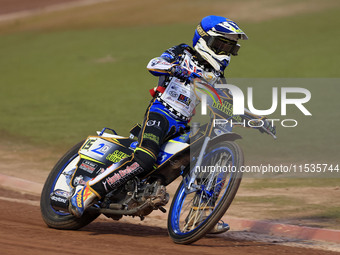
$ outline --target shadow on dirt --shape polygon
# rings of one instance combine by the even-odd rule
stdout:
[[[80,230],[88,233],[91,235],[120,235],[140,237],[165,237],[171,242],[166,229],[158,227],[152,226],[141,225],[128,223],[110,222],[94,222]],[[271,246],[276,244],[272,243],[262,243],[245,240],[239,240],[235,241],[233,238],[229,238],[225,236],[221,235],[207,235],[207,236],[196,242],[190,245],[192,246],[199,247],[245,247],[243,248],[255,246],[257,247],[261,246],[266,247]]]
[[[92,232],[92,235],[115,234],[131,236],[159,236],[159,237],[163,236],[167,237],[168,235],[167,230],[159,227],[150,226],[133,224],[129,223],[109,222],[94,222],[89,225],[81,229],[80,231]]]

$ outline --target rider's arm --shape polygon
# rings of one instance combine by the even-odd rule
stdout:
[[[265,118],[265,117],[258,115],[256,115],[252,113],[246,108],[244,108],[244,115],[240,116],[247,121],[247,122],[252,120],[256,121],[257,120],[261,120]]]
[[[247,125],[248,121],[255,120],[260,120],[264,118],[263,116],[256,115],[252,113],[246,108],[244,108],[244,113],[243,115],[239,115],[241,118],[243,122],[245,122],[246,125],[245,126],[249,127],[249,125]],[[232,110],[233,101],[233,97],[231,91],[226,89],[216,89],[219,94],[222,98],[228,102]],[[218,83],[224,84],[228,84],[227,83],[223,77]],[[239,125],[243,124],[244,123],[240,123]],[[236,123],[235,125],[237,125]]]
[[[156,76],[167,75],[167,76],[171,74],[170,69],[174,66],[178,65],[180,59],[182,55],[184,50],[184,49],[189,46],[185,44],[179,44],[181,45],[175,46],[167,50],[159,57],[154,58],[148,63],[147,68],[152,74]]]
[[[170,63],[167,61],[161,56],[162,57],[157,57],[153,59],[148,63],[147,68],[150,72],[152,74],[156,76],[167,75],[167,76],[170,75],[170,70],[173,65],[174,67],[174,64]]]
[[[259,129],[261,132],[265,132],[264,130],[268,131],[273,134],[275,135],[276,133],[276,129],[272,122],[268,121],[266,117],[258,115],[256,115],[252,113],[246,108],[244,108],[244,114],[238,116],[242,118],[242,122],[238,122],[239,124],[235,123],[235,121],[233,125],[237,126],[241,126]],[[233,103],[232,94],[227,90],[219,90],[224,99],[228,101],[231,106]]]

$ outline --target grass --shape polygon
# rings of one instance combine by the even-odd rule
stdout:
[[[232,77],[289,77],[293,78],[298,77],[312,77],[316,78],[325,77],[340,77],[337,68],[340,62],[337,57],[339,53],[338,43],[340,39],[340,35],[333,33],[339,23],[339,15],[340,11],[339,8],[315,14],[303,14],[287,18],[246,25],[249,41],[245,42],[240,55],[235,61],[243,63],[234,66],[237,70],[233,70]]]
[[[340,179],[312,178],[285,178],[280,179],[270,178],[264,179],[244,179],[240,189],[231,207],[230,213],[236,217],[241,210],[242,216],[247,218],[264,219],[268,219],[286,223],[312,226],[339,229],[340,215],[340,201],[338,198]]]
[[[340,183],[340,179],[338,178],[318,178],[317,181],[313,178],[285,178],[275,179],[271,178],[270,180],[268,179],[255,179],[242,185],[243,188],[255,190],[260,190],[268,188],[278,189],[281,188],[287,188],[310,187],[318,187],[316,188],[325,187],[335,187],[333,188],[339,187]]]
[[[148,61],[176,43],[185,42],[190,43],[194,24],[132,27],[118,29],[93,29],[72,31],[38,32],[25,32],[1,36],[0,47],[0,115],[0,129],[20,135],[30,137],[33,142],[46,142],[50,144],[70,144],[103,126],[112,126],[122,133],[137,121],[141,120],[149,99],[147,90],[156,84],[157,79],[148,74],[145,67]],[[335,35],[329,41],[328,46],[313,43],[311,29],[306,29],[303,36],[290,29],[295,25],[313,27],[328,26],[318,34],[321,38],[336,30],[336,23],[329,23],[329,18],[321,24],[323,19],[311,20],[311,14],[291,19],[285,19],[257,24],[244,24],[252,39],[245,43],[240,55],[234,59],[226,75],[233,77],[274,77],[278,76],[293,77],[299,74],[303,77],[336,77],[336,64],[326,68],[322,66],[323,60],[331,58],[331,62],[336,60],[338,48],[333,46],[339,38]],[[326,51],[322,58],[311,53],[310,48]],[[332,14],[322,12],[319,17],[336,17],[337,11]],[[315,129],[309,128],[306,132],[311,135]],[[133,110],[135,118],[131,120],[130,114]],[[315,73],[315,68],[320,69],[319,73]],[[314,106],[320,105],[315,99]],[[109,61],[99,61],[108,57]],[[318,90],[318,85],[314,85],[314,89]],[[331,114],[327,114],[323,117],[328,118]],[[300,67],[299,60],[304,62]],[[292,148],[296,151],[301,148]],[[270,30],[271,36],[267,36]]]
[[[296,206],[300,205],[303,201],[300,199],[289,198],[284,196],[271,196],[261,197],[245,196],[241,196],[243,197],[238,196],[235,200],[236,203],[252,203],[263,205],[269,209],[270,208],[274,208],[278,210],[282,207],[292,206]]]
[[[340,206],[335,206],[333,207],[327,208],[327,209],[320,213],[315,214],[311,217],[313,218],[330,219],[335,219],[337,223],[338,227],[340,223]]]
[[[232,208],[235,212],[235,208],[243,208],[244,212],[250,211],[253,214],[246,215],[246,217],[268,219],[276,221],[281,221],[288,222],[292,224],[307,225],[335,229],[339,229],[340,217],[340,208],[338,205],[316,204],[311,204],[300,198],[296,198],[289,196],[284,196],[273,195],[269,196],[263,196],[259,197],[249,196],[237,196],[233,202]],[[233,213],[237,216],[236,212]]]

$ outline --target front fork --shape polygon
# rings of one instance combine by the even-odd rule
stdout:
[[[204,138],[203,144],[198,157],[195,165],[192,169],[187,176],[184,177],[185,188],[185,192],[188,194],[194,192],[196,192],[202,190],[202,186],[195,184],[195,181],[199,172],[199,171],[196,170],[199,169],[202,163],[208,144],[211,139],[211,138],[207,136],[207,137]],[[210,190],[213,180],[212,181],[212,177],[210,181],[209,179],[208,185],[203,189],[207,190]]]

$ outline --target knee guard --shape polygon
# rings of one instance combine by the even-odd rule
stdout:
[[[147,112],[144,122],[142,126],[142,129],[139,135],[139,146],[135,151],[135,155],[137,160],[139,159],[143,160],[145,158],[146,162],[148,162],[149,156],[153,157],[156,161],[160,149],[160,145],[163,144],[163,141],[167,133],[169,126],[169,122],[164,116],[159,113],[153,112]]]

